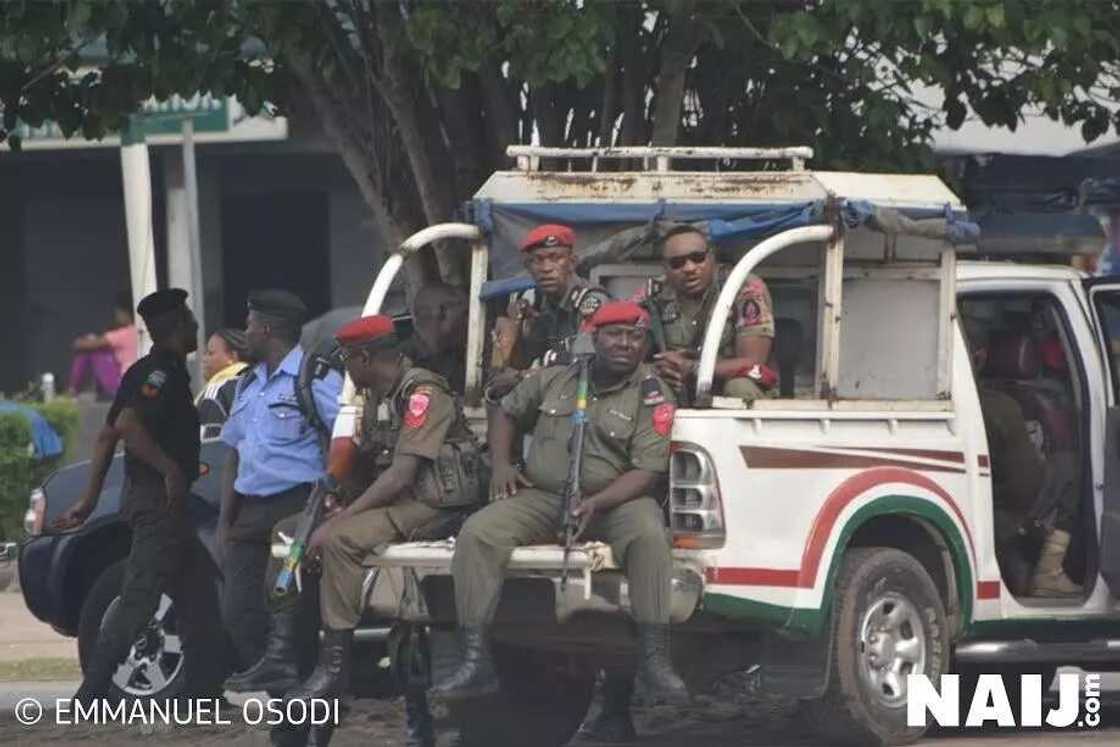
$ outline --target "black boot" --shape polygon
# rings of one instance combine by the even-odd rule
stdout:
[[[266,691],[274,695],[283,695],[299,683],[295,645],[296,627],[296,614],[293,609],[272,614],[269,635],[264,653],[260,660],[244,671],[233,674],[225,683],[225,689],[235,692],[255,692]]]
[[[634,741],[637,737],[631,716],[630,708],[634,687],[634,676],[628,673],[608,672],[602,684],[603,703],[600,712],[582,725],[579,732],[582,737],[593,741],[609,743],[626,743]]]
[[[457,700],[481,697],[495,693],[499,690],[500,684],[494,666],[488,639],[488,629],[481,627],[462,627],[460,631],[462,662],[457,670],[444,680],[432,688],[431,694],[435,697],[447,700]]]
[[[684,681],[674,671],[670,655],[670,634],[668,625],[654,624],[639,624],[639,665],[637,679],[651,696],[676,704],[688,703],[689,697]]]
[[[405,695],[406,731],[406,747],[435,747],[435,741],[432,715],[429,708],[426,693],[422,690],[409,689]]]
[[[287,693],[285,701],[306,700],[314,698],[340,698],[344,696],[349,687],[350,671],[350,658],[353,630],[333,630],[325,628],[323,638],[320,644],[318,664],[308,678]]]

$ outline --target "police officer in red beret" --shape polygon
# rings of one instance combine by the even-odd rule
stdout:
[[[592,286],[576,274],[575,234],[571,228],[562,225],[548,224],[536,227],[525,236],[520,245],[526,268],[536,284],[535,288],[520,294],[511,301],[507,316],[499,319],[495,326],[496,369],[507,365],[520,371],[537,365],[567,362],[567,346],[590,317],[610,297],[603,289]]]
[[[576,513],[581,539],[602,539],[610,544],[615,560],[625,565],[632,614],[639,626],[639,680],[654,694],[676,700],[687,699],[686,687],[672,668],[669,655],[670,586],[673,565],[660,502],[652,495],[669,467],[670,436],[675,409],[672,389],[644,362],[649,350],[649,314],[634,302],[605,303],[590,319],[594,348],[590,374],[581,480],[584,493]],[[518,546],[555,541],[560,525],[569,460],[568,447],[579,375],[579,365],[546,367],[530,375],[500,401],[490,420],[489,441],[492,462],[491,503],[467,519],[456,540],[452,568],[464,664],[434,689],[433,694],[449,700],[482,696],[499,689],[489,645],[489,631],[501,592],[504,569],[513,550]],[[534,434],[523,473],[514,467],[514,434],[517,429]]]
[[[447,537],[460,522],[455,516],[481,503],[485,486],[479,448],[447,379],[415,364],[404,354],[391,317],[377,314],[354,320],[336,332],[347,371],[365,401],[364,409],[375,412],[380,401],[388,404],[391,462],[352,502],[333,511],[312,535],[308,544],[308,557],[321,559],[320,604],[322,631],[318,665],[307,679],[286,693],[289,700],[342,697],[348,688],[352,638],[363,611],[363,582],[366,576],[365,558],[377,548],[391,542]],[[431,747],[434,738],[424,690],[406,689],[409,747]],[[291,657],[283,666],[294,674],[296,664]],[[371,436],[364,417],[362,440]]]

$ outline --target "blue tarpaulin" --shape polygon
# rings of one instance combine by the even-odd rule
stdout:
[[[42,460],[61,455],[64,449],[63,441],[55,430],[42,415],[32,408],[21,403],[6,401],[0,401],[0,413],[8,413],[15,412],[25,416],[31,426],[32,442],[35,459]]]

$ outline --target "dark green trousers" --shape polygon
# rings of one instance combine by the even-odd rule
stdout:
[[[562,496],[533,488],[521,488],[515,496],[491,504],[469,517],[456,539],[452,567],[459,625],[482,626],[492,621],[497,608],[506,567],[513,549],[520,546],[555,542],[561,526]],[[651,497],[642,497],[630,501],[594,519],[582,540],[602,540],[610,544],[615,560],[625,568],[633,616],[638,623],[669,624],[672,565],[671,550],[660,504]]]

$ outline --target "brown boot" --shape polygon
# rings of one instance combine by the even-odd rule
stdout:
[[[1048,535],[1043,545],[1031,582],[1031,596],[1048,597],[1082,596],[1084,592],[1083,588],[1069,579],[1062,566],[1071,540],[1069,532],[1055,529]]]

